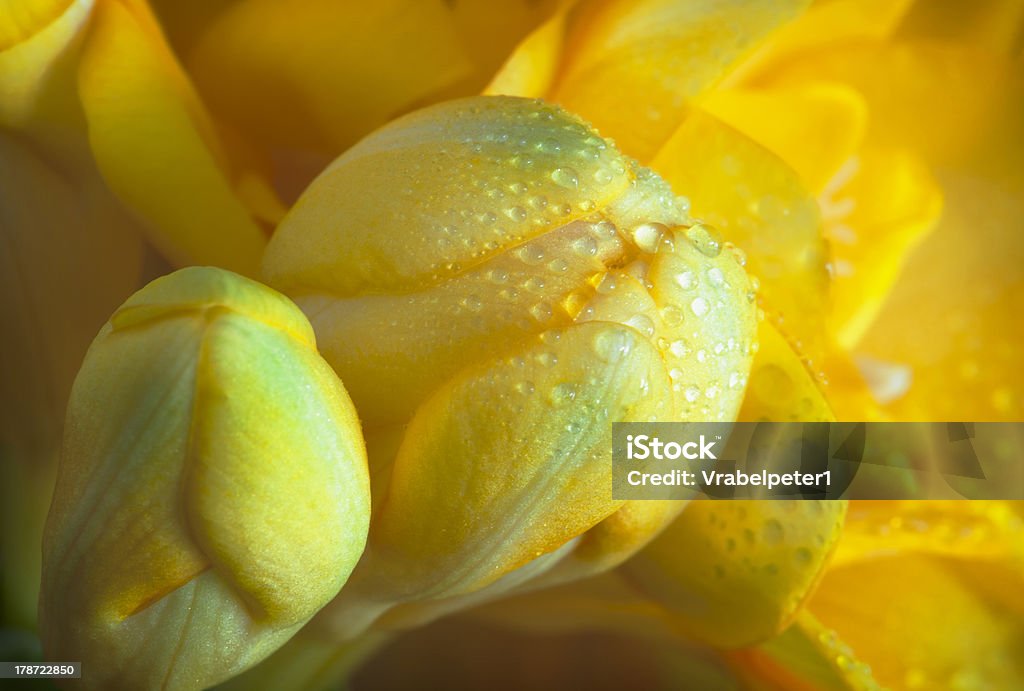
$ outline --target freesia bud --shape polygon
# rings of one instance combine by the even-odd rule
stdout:
[[[687,205],[652,171],[639,167],[577,117],[539,101],[504,97],[480,97],[441,104],[401,118],[360,142],[331,165],[304,193],[271,241],[263,266],[268,282],[290,295],[310,317],[327,360],[343,378],[369,427],[408,425],[388,473],[381,473],[380,498],[367,554],[339,602],[373,601],[379,609],[523,585],[525,575],[561,580],[612,567],[640,547],[678,511],[666,504],[646,509],[612,499],[610,476],[611,423],[619,420],[735,420],[749,367],[756,321],[747,274],[713,229],[688,218]]]
[[[341,588],[364,548],[369,519],[369,487],[364,444],[353,405],[335,374],[318,354],[310,324],[286,298],[252,281],[216,268],[189,268],[155,281],[131,297],[111,318],[94,341],[72,389],[59,474],[44,538],[40,620],[47,659],[81,660],[88,673],[82,680],[101,688],[201,688],[233,676],[278,648]]]

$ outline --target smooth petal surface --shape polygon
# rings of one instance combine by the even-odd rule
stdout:
[[[561,74],[550,97],[570,110],[588,119],[606,136],[614,138],[626,153],[645,162],[663,145],[685,115],[688,101],[718,80],[770,32],[799,13],[805,2],[758,2],[680,3],[668,0],[584,2],[574,11]]]
[[[369,521],[369,491],[364,449],[354,409],[332,371],[316,354],[311,329],[299,311],[282,296],[232,273],[196,267],[157,280],[128,300],[94,341],[73,389],[57,486],[45,534],[40,620],[48,656],[84,660],[93,686],[197,688],[216,683],[255,663],[286,640],[339,590],[363,550]]]
[[[484,363],[462,374],[431,397],[413,419],[397,457],[389,491],[375,529],[373,547],[385,559],[399,559],[397,574],[411,591],[452,594],[476,588],[562,544],[596,524],[622,505],[610,497],[610,420],[645,420],[670,408],[669,377],[656,351],[628,327],[595,322],[547,333],[543,339],[501,361]],[[462,497],[458,503],[445,500],[454,491]],[[481,416],[483,402],[489,402],[487,415]]]
[[[266,239],[233,191],[215,133],[201,105],[167,47],[149,10],[139,3],[102,2],[96,7],[79,67],[78,88],[88,127],[89,142],[98,166],[112,191],[143,220],[151,241],[170,260],[179,265],[200,263],[217,265],[249,275],[255,273]]]
[[[823,322],[828,306],[827,250],[821,231],[817,205],[791,168],[760,145],[706,113],[693,111],[657,154],[652,164],[678,192],[689,198],[693,215],[712,224],[746,253],[748,271],[760,280],[760,295],[774,324],[798,346],[802,354],[811,358],[820,356],[824,348]]]
[[[187,61],[191,72],[212,109],[258,142],[322,151],[334,157],[368,132],[390,120],[434,92],[470,76],[473,67],[460,42],[455,19],[441,0],[386,0],[372,3],[305,0],[284,4],[271,0],[248,0],[233,3],[206,28]]]
[[[791,621],[819,579],[829,555],[839,537],[847,502],[833,501],[729,501],[701,500],[690,502],[685,511],[660,536],[621,568],[628,579],[641,591],[671,611],[680,627],[696,638],[718,646],[735,647],[758,643],[782,631]]]

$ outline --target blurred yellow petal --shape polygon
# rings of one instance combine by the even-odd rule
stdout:
[[[724,236],[746,252],[748,272],[759,278],[766,309],[780,331],[795,342],[804,356],[815,357],[822,353],[828,289],[827,249],[821,234],[817,205],[791,169],[763,147],[710,115],[694,110],[659,152],[652,164],[676,190],[691,201],[691,213],[720,229]]]
[[[607,459],[611,420],[645,420],[665,409],[670,393],[667,373],[656,350],[629,328],[595,321],[552,333],[503,360],[481,364],[461,374],[434,394],[414,416],[395,463],[390,488],[374,530],[373,546],[384,559],[396,560],[395,575],[420,592],[456,594],[479,587],[561,545],[608,516],[623,503],[610,497],[610,465]],[[459,502],[445,500],[455,488],[461,488]],[[493,424],[499,420],[513,421],[517,424]]]
[[[206,27],[188,61],[192,75],[212,110],[263,144],[315,149],[336,155],[369,132],[436,91],[468,76],[472,66],[460,43],[453,16],[441,0],[384,0],[376,2],[336,2],[332,0],[304,0],[282,3],[272,0],[246,0],[232,4]]]
[[[1024,523],[1007,502],[951,500],[947,501],[857,501],[851,503],[843,535],[832,563],[839,565],[887,556],[897,552],[961,558],[978,561],[1003,560],[1024,567]]]
[[[176,264],[208,263],[254,275],[266,240],[234,193],[219,160],[216,145],[200,105],[166,47],[160,41],[154,21],[140,7],[105,1],[97,6],[79,70],[79,88],[89,130],[89,140],[98,165],[111,189],[144,220],[152,242]]]
[[[281,295],[227,271],[192,267],[155,281],[128,300],[98,335],[74,384],[57,483],[45,533],[40,621],[48,657],[81,660],[91,669],[86,680],[92,686],[204,688],[246,668],[283,643],[339,590],[361,554],[369,524],[369,493],[363,444],[355,412],[337,377],[315,351],[312,330],[300,312]]]
[[[796,171],[807,189],[817,195],[845,162],[853,156],[862,142],[868,114],[865,104],[856,91],[838,84],[816,83],[794,88],[770,90],[713,90],[701,98],[701,108],[746,135],[776,155]]]
[[[532,33],[535,28],[546,23],[560,4],[567,4],[562,0],[453,0],[445,4],[450,6],[455,26],[462,43],[474,66],[474,74],[463,93],[480,90],[502,65],[521,39]],[[517,94],[518,95],[542,95],[538,94]]]
[[[941,181],[946,198],[943,216],[936,228],[909,259],[882,310],[860,344],[862,352],[885,362],[901,363],[910,368],[910,384],[906,394],[889,407],[893,415],[906,420],[1016,420],[1024,419],[1024,397],[1021,393],[1024,376],[1024,363],[1018,353],[1024,338],[1024,323],[1013,317],[1024,302],[1024,242],[1018,230],[1024,213],[1024,180],[999,184],[966,174],[945,173]]]
[[[20,137],[0,130],[0,188],[4,200],[0,205],[0,322],[5,325],[0,366],[0,442],[12,452],[44,455],[58,442],[71,385],[90,342],[111,312],[137,285],[142,270],[143,242],[132,222],[103,188],[96,172],[83,165],[72,178]]]
[[[770,75],[772,70],[783,68],[790,61],[804,60],[817,49],[863,40],[882,40],[896,32],[910,7],[915,4],[915,0],[826,0],[813,3],[799,18],[775,31],[753,57],[740,65],[738,69],[726,78],[724,85],[730,87],[736,84],[757,83],[759,76]],[[938,4],[925,2],[916,5]]]
[[[760,642],[782,631],[788,625],[814,587],[839,536],[847,503],[839,501],[740,501],[696,500],[653,542],[620,568],[637,588],[669,610],[680,627],[694,637],[722,647],[737,647]]]
[[[54,70],[54,65],[70,48],[89,18],[94,0],[46,0],[10,1],[0,4],[0,125],[11,127],[32,127],[50,117],[44,110],[40,112],[40,101],[46,98],[47,80]]]
[[[678,3],[673,0],[612,0],[582,4],[572,13],[564,66],[551,98],[592,122],[604,136],[614,138],[626,153],[645,162],[651,159],[673,132],[685,114],[689,100],[718,80],[773,30],[794,17],[806,6],[803,1],[763,2]]]
[[[505,95],[540,98],[546,95],[553,85],[561,58],[567,21],[565,12],[558,12],[524,39],[501,67],[484,90],[485,95]]]
[[[1001,606],[970,587],[940,560],[909,555],[885,557],[829,570],[807,605],[811,612],[852,648],[860,659],[869,664],[876,679],[884,686],[895,688],[968,688],[1009,689],[1024,686],[1024,627],[1019,617],[1009,615]]]
[[[758,327],[758,350],[754,359],[743,405],[739,413],[739,419],[746,421],[832,421],[836,419],[818,381],[801,358],[774,326],[763,320]]]
[[[909,254],[934,227],[942,212],[942,195],[931,174],[917,158],[907,152],[867,149],[851,159],[843,181],[835,186],[821,202],[834,253],[833,287],[834,303],[831,317],[838,342],[847,349],[852,349],[874,319],[896,281]]]
[[[967,3],[945,2],[916,2],[900,29],[900,36],[944,39],[966,44],[972,44],[986,49],[1009,53],[1019,50],[1024,33],[1024,3],[1019,0],[976,0]]]
[[[856,42],[827,47],[786,64],[760,80],[757,84],[773,87],[794,87],[811,82],[825,81],[843,83],[857,90],[866,101],[870,114],[867,133],[867,142],[874,146],[914,150],[928,163],[956,160],[970,154],[984,138],[988,129],[993,127],[1007,95],[1006,86],[1015,69],[1005,57],[982,49],[973,49],[933,42],[908,40],[897,42]]]

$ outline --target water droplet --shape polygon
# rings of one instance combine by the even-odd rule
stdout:
[[[548,202],[548,198],[542,194],[538,194],[537,196],[530,198],[530,206],[531,206],[538,211],[542,211],[547,208]]]
[[[665,225],[658,223],[645,223],[635,227],[631,232],[633,240],[636,245],[642,252],[653,253],[657,252],[662,237],[667,233],[668,229]]]
[[[673,305],[669,305],[661,309],[660,313],[662,320],[666,326],[673,327],[679,325],[683,320],[683,315],[680,309]]]
[[[529,395],[534,393],[535,389],[534,384],[529,381],[520,381],[515,384],[514,387],[517,392],[523,395]]]
[[[556,406],[561,406],[572,402],[576,396],[576,390],[574,385],[570,383],[562,383],[553,387],[549,394],[549,399],[552,404]]]
[[[625,322],[627,326],[634,328],[648,338],[652,337],[655,330],[655,326],[653,320],[648,316],[644,314],[636,314]]]
[[[684,394],[687,401],[692,403],[696,401],[700,396],[700,389],[695,386],[688,386],[685,391]]]
[[[690,306],[693,313],[698,317],[702,317],[708,313],[709,309],[708,302],[702,297],[697,297],[692,301]]]
[[[686,342],[682,339],[673,341],[668,348],[672,355],[678,358],[683,358],[689,354],[690,350]]]
[[[528,191],[528,186],[521,182],[514,182],[509,185],[509,189],[515,194],[519,195],[524,194]]]
[[[538,276],[532,276],[523,282],[523,287],[527,290],[534,293],[541,293],[546,286],[544,279]]]
[[[717,267],[712,267],[707,272],[707,276],[710,283],[715,286],[723,286],[725,283],[724,273]]]
[[[555,258],[548,263],[548,269],[554,273],[565,273],[569,268],[568,262],[561,258]]]
[[[593,345],[596,354],[603,360],[610,363],[619,361],[630,353],[633,343],[628,333],[620,329],[602,331],[594,339]]]
[[[762,527],[762,537],[766,544],[777,544],[782,540],[784,531],[781,523],[777,520],[773,519],[768,519]]]
[[[482,302],[477,296],[471,295],[464,297],[461,301],[461,305],[465,308],[473,312],[479,312],[482,308]]]
[[[720,254],[723,242],[720,234],[715,229],[708,225],[698,222],[688,228],[686,232],[687,237],[697,250],[701,252],[705,256],[713,258]]]
[[[613,292],[616,288],[617,284],[615,276],[609,273],[605,273],[594,290],[601,294],[608,294]]]
[[[813,555],[811,551],[807,548],[801,547],[796,550],[795,555],[798,562],[805,563],[809,563],[812,559]]]
[[[541,352],[536,357],[537,363],[545,367],[551,367],[558,363],[558,359],[554,353],[546,352]]]
[[[525,221],[528,217],[527,211],[522,206],[514,206],[507,210],[507,215],[513,220],[517,222]]]
[[[560,331],[556,330],[549,330],[551,331],[546,331],[540,335],[540,340],[547,345],[552,345],[560,341],[562,335]]]
[[[507,282],[509,278],[507,271],[500,269],[490,269],[487,273],[488,280],[496,284],[503,284]]]
[[[516,253],[520,260],[529,265],[535,265],[543,261],[545,255],[542,248],[536,245],[528,244],[517,249]]]
[[[613,178],[613,176],[610,171],[602,167],[595,171],[593,177],[596,182],[601,185],[605,185],[611,182]]]
[[[596,256],[598,248],[596,240],[592,237],[588,236],[583,236],[574,240],[572,244],[573,250],[578,254],[582,256]]]
[[[541,302],[532,306],[529,311],[530,311],[531,316],[539,322],[544,322],[550,320],[553,315],[553,311],[549,303]]]
[[[554,182],[560,186],[571,189],[577,189],[579,185],[579,178],[577,173],[574,169],[567,167],[558,167],[551,173],[551,177]]]
[[[696,280],[693,272],[687,270],[676,274],[675,281],[679,286],[685,290],[691,290],[696,284]]]

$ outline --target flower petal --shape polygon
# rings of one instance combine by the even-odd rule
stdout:
[[[845,162],[853,156],[862,143],[868,115],[864,102],[854,90],[839,84],[816,83],[788,89],[756,90],[725,89],[713,90],[701,98],[702,109],[756,141],[781,159],[798,173],[806,188],[817,195]]]
[[[831,239],[834,252],[833,290],[834,302],[831,318],[839,344],[851,350],[869,327],[895,283],[909,254],[934,227],[942,212],[942,195],[931,174],[917,158],[907,152],[867,149],[849,162],[853,173],[824,203],[827,232]],[[850,211],[840,211],[848,199]],[[830,208],[839,212],[829,218]]]
[[[395,596],[453,595],[478,589],[516,568],[559,547],[602,520],[623,504],[610,497],[609,424],[612,420],[643,420],[671,408],[667,373],[656,350],[629,327],[593,321],[550,333],[507,358],[474,366],[445,385],[427,401],[412,420],[394,466],[390,487],[371,537],[372,553],[387,567],[375,576],[376,589],[399,588]],[[448,501],[454,488],[459,488],[460,501]],[[647,391],[636,382],[648,381]]]
[[[715,82],[774,29],[798,14],[806,5],[803,1],[757,2],[678,3],[672,0],[614,0],[581,4],[571,17],[565,62],[551,98],[594,123],[604,136],[613,137],[627,154],[647,162],[672,133],[684,115],[688,100]]]
[[[80,64],[78,82],[93,154],[107,183],[123,202],[144,219],[151,241],[172,261],[180,265],[196,263],[213,264],[252,275],[256,270],[266,239],[235,195],[223,167],[218,142],[197,98],[160,35],[158,26],[142,4],[106,2],[97,5]]]
[[[684,512],[658,538],[621,567],[631,582],[674,614],[681,628],[695,637],[718,646],[733,647],[748,645],[767,639],[783,630],[797,613],[818,580],[829,555],[839,537],[847,502],[835,501],[731,501],[699,500],[690,502]]]
[[[655,157],[652,166],[659,171],[678,193],[690,199],[692,213],[719,228],[724,236],[746,252],[748,272],[759,278],[766,309],[779,329],[797,344],[802,354],[809,357],[819,356],[824,348],[823,324],[827,305],[828,278],[826,270],[827,250],[821,234],[817,206],[791,169],[775,156],[753,141],[708,114],[694,110]]]
[[[187,61],[198,86],[213,110],[255,140],[266,144],[316,150],[334,157],[368,133],[434,92],[470,75],[472,66],[460,43],[453,17],[441,0],[385,0],[374,2],[335,2],[331,0],[305,0],[283,4],[274,0],[247,0],[233,3],[208,26]]]
[[[991,601],[964,581],[940,560],[911,555],[896,555],[829,570],[807,607],[827,626],[834,628],[841,639],[850,645],[860,659],[869,664],[876,679],[884,686],[898,688],[1020,688],[1024,682],[1022,635],[1024,631],[1019,617],[1008,615],[998,602]]]

